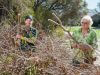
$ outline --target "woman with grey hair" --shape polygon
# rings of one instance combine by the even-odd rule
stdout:
[[[93,21],[91,17],[87,15],[85,16],[81,19],[81,26],[84,19],[85,19],[89,21],[89,26],[91,27],[93,23]]]
[[[92,18],[89,16],[88,15],[84,16],[81,20],[81,28],[77,30],[74,31],[72,36],[73,36],[74,39],[78,41],[78,45],[77,43],[73,41],[72,44],[72,46],[70,46],[74,49],[74,53],[75,55],[73,59],[73,65],[77,65],[83,63],[93,64],[93,61],[96,60],[96,57],[93,56],[94,51],[97,47],[97,36],[94,30],[92,29],[91,28],[91,27],[93,23]],[[86,46],[89,46],[87,48],[89,49],[85,49]]]

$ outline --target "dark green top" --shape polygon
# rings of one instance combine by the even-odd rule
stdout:
[[[34,45],[35,40],[36,42],[37,34],[37,30],[35,28],[31,27],[30,28],[28,31],[24,30],[23,35],[21,38],[21,45],[27,46],[28,45]]]

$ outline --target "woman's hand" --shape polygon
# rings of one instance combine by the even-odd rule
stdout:
[[[71,45],[71,48],[78,48],[78,44],[75,43]]]
[[[78,44],[75,43],[70,46],[73,48],[77,48],[83,51],[93,50],[92,46],[91,45],[83,44],[82,43]]]
[[[82,50],[82,51],[86,51],[93,50],[92,46],[91,45],[83,44],[78,44],[78,48]]]
[[[16,37],[17,39],[21,39],[22,35],[17,34]]]

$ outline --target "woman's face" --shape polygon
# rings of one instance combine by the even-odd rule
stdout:
[[[26,19],[25,21],[25,25],[28,26],[30,26],[32,24],[32,20],[30,19]]]
[[[90,26],[90,21],[85,19],[83,19],[83,21],[81,23],[83,29],[88,29]]]

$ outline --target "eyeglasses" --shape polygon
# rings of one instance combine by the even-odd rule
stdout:
[[[90,24],[87,22],[80,22],[83,24]]]

